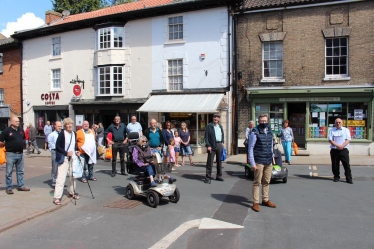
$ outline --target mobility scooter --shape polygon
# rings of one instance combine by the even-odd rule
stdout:
[[[153,154],[150,159],[153,163],[156,175],[154,179],[157,184],[155,187],[151,187],[151,183],[149,177],[143,172],[139,172],[136,170],[138,166],[132,159],[132,153],[134,148],[137,144],[139,137],[139,133],[135,132],[130,132],[128,135],[129,142],[126,167],[129,174],[136,175],[135,179],[130,182],[126,188],[126,197],[129,199],[135,199],[136,196],[143,196],[147,198],[147,202],[151,207],[156,208],[159,204],[161,198],[166,197],[171,201],[169,202],[177,203],[180,198],[180,194],[178,189],[175,184],[168,181],[164,181],[164,174],[166,165],[163,164],[161,155],[158,153]]]

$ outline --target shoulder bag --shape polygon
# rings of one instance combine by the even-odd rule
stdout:
[[[64,154],[60,159],[61,160],[57,161],[58,166],[59,165],[64,163],[65,158]],[[68,148],[66,149],[69,150],[71,144],[72,138],[72,134],[71,137]]]

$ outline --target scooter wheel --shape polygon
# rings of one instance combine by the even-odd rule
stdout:
[[[287,177],[286,177],[284,178],[283,179],[283,183],[287,183]]]
[[[246,165],[245,168],[245,174],[246,178],[250,178],[250,171],[248,167]]]
[[[154,192],[156,191],[150,190],[149,190],[147,194],[147,201],[149,205],[150,206],[154,208],[156,208],[158,206],[159,202],[159,197],[158,193]]]
[[[132,185],[129,184],[126,188],[126,194],[127,198],[131,200],[135,198],[134,190],[132,186]]]
[[[180,193],[178,189],[179,188],[176,188],[172,196],[169,196],[169,198],[170,202],[175,203],[177,203],[179,201],[180,197]]]

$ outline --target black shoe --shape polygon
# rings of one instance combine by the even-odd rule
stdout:
[[[116,175],[116,173],[111,173],[111,177],[115,177]]]
[[[122,170],[121,175],[123,175],[127,176],[128,175],[124,170],[123,172]]]
[[[336,182],[340,181],[339,180],[339,178],[335,177],[334,177],[333,181]]]
[[[216,180],[219,181],[223,181],[225,180],[221,177],[218,177],[217,175]]]
[[[352,179],[347,179],[346,182],[350,184],[354,184],[353,183]]]
[[[211,179],[207,178],[205,178],[204,183],[208,184],[209,183],[210,184],[211,183]]]
[[[41,151],[40,151],[36,154],[41,154]]]

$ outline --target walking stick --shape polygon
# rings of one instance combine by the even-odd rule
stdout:
[[[74,197],[76,193],[75,194],[75,189],[74,185],[75,179],[73,177],[73,170],[71,160],[72,157],[70,156],[69,155],[68,160],[70,171],[69,173],[70,181],[74,182],[73,183],[73,195]],[[76,205],[76,200],[73,196],[74,202],[74,205]],[[73,178],[73,180],[70,179]]]
[[[87,180],[87,181],[92,197],[93,200],[94,198],[89,182],[89,180]],[[78,159],[81,164],[83,168],[84,171],[84,168],[81,161],[81,160],[79,155]],[[84,173],[86,177],[86,179],[88,179],[87,174],[86,176],[86,172],[84,172]]]

